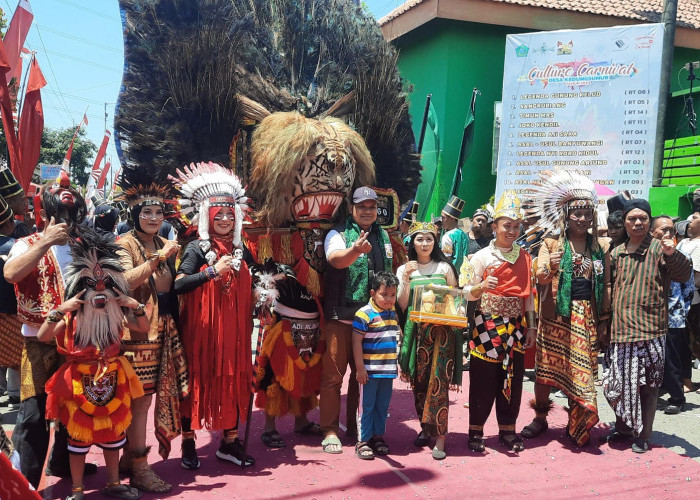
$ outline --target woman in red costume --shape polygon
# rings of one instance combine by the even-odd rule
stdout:
[[[175,293],[184,294],[181,329],[190,372],[190,398],[183,401],[181,407],[183,432],[182,467],[195,471],[200,465],[194,441],[196,429],[223,430],[223,438],[216,454],[217,458],[241,465],[253,465],[254,459],[245,454],[238,436],[238,422],[247,418],[252,379],[251,333],[252,327],[251,277],[239,247],[242,224],[247,201],[239,179],[229,170],[215,163],[199,163],[178,171],[179,177],[174,179],[183,197],[180,201],[183,218],[191,219],[197,228],[199,237],[188,245],[182,257],[175,281]]]

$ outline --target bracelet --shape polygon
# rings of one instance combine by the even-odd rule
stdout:
[[[206,275],[209,280],[213,280],[216,279],[219,275],[215,268],[216,267],[210,266],[206,268],[205,267],[204,271]]]
[[[64,319],[65,315],[64,313],[57,309],[52,309],[48,314],[46,318],[46,321],[50,323],[57,323]]]
[[[142,317],[146,315],[145,306],[146,308],[145,304],[141,303],[133,310],[134,317]]]
[[[164,251],[160,249],[154,252],[149,251],[147,254],[147,259],[149,260],[158,259],[159,263],[163,263],[167,260],[167,256]]]

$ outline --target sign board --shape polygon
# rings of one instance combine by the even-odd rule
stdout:
[[[47,165],[44,164],[40,165],[41,169],[40,177],[42,181],[52,180],[56,179],[59,175],[62,167],[62,165]]]
[[[507,36],[503,88],[501,125],[497,169],[496,200],[506,188],[524,192],[541,171],[556,168],[573,169],[591,178],[598,186],[599,194],[612,194],[625,188],[635,197],[646,198],[651,187],[659,90],[664,24],[646,24],[629,26],[531,33]]]

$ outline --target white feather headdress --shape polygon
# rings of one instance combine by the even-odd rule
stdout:
[[[248,204],[248,198],[239,178],[230,170],[217,163],[209,162],[198,162],[176,170],[177,176],[170,176],[181,195],[179,202],[181,215],[195,226],[201,239],[200,246],[207,256],[207,260],[213,260],[216,256],[210,251],[209,218],[209,209],[213,206],[228,206],[234,210],[235,218],[233,241],[234,247],[240,246],[241,234],[244,216],[249,209]]]
[[[597,196],[594,183],[588,178],[576,172],[558,169],[553,171],[544,171],[540,173],[540,180],[533,183],[531,196],[533,203],[531,210],[531,215],[539,217],[538,226],[548,232],[558,229],[562,218],[566,213],[568,203],[574,200],[580,200],[587,201],[589,205],[595,208],[597,204]]]

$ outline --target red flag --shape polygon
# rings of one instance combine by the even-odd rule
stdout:
[[[108,160],[105,165],[105,166],[102,171],[101,175],[96,187],[97,190],[103,190],[103,195],[104,193],[104,187],[106,180],[107,174],[111,168],[111,164],[109,160]]]
[[[119,177],[121,173],[122,169],[120,168],[114,177],[113,183],[111,191],[113,192],[117,187]]]
[[[88,122],[87,116],[85,113],[81,121],[78,125],[75,132],[68,149],[62,164],[62,170],[69,173],[69,166],[72,154],[75,139],[77,136],[83,123],[87,126]]]
[[[28,0],[20,0],[12,18],[3,40],[5,44],[8,60],[10,67],[10,71],[6,76],[6,81],[8,85],[13,77],[15,76],[18,88],[22,69],[21,60],[21,52],[33,19],[33,14]]]
[[[19,145],[16,134],[12,115],[13,109],[9,91],[5,77],[11,68],[5,51],[4,43],[0,41],[0,109],[2,117],[3,128],[7,143],[11,169],[15,176],[19,179],[20,159],[20,152]]]
[[[100,177],[100,166],[105,154],[111,134],[107,129],[105,135],[102,142],[97,154],[91,173],[92,180],[94,181],[93,184],[97,184]]]
[[[24,190],[28,188],[39,158],[44,120],[43,109],[40,91],[47,83],[39,67],[36,57],[32,57],[19,127],[18,138],[21,150],[21,164],[18,174],[18,181]]]

